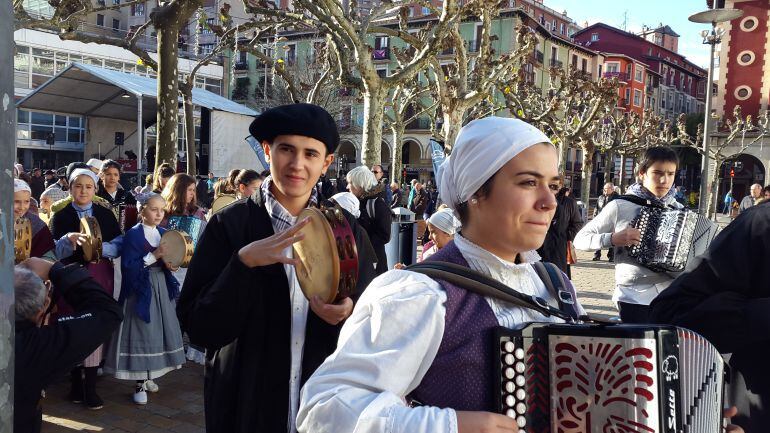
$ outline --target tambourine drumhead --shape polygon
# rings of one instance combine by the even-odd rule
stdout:
[[[222,209],[233,202],[237,201],[237,197],[233,195],[222,195],[218,197],[213,201],[210,213],[211,215],[215,214]]]
[[[98,262],[102,256],[102,237],[99,224],[96,218],[87,216],[80,219],[80,232],[88,237],[82,246],[84,258],[87,262]]]
[[[193,254],[193,242],[191,237],[185,232],[174,230],[168,230],[162,235],[160,243],[164,249],[163,261],[175,268],[182,267],[186,268],[189,264]]]
[[[31,250],[32,234],[31,222],[26,218],[22,217],[15,220],[14,227],[14,241],[15,259],[16,265],[30,257]]]
[[[322,212],[315,208],[306,208],[297,216],[298,222],[309,216],[310,222],[300,230],[306,237],[293,245],[294,257],[300,260],[300,264],[295,267],[297,279],[304,294],[309,299],[316,295],[327,303],[333,302],[337,296],[340,276],[340,263],[335,238],[331,228]]]

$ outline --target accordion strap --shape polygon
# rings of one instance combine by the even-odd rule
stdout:
[[[625,194],[617,197],[615,199],[625,200],[641,206],[643,206],[661,209],[676,209],[672,206],[667,206],[657,202],[634,195]]]
[[[524,294],[504,284],[485,275],[463,266],[452,263],[439,261],[431,261],[409,265],[405,270],[421,273],[433,278],[444,280],[480,295],[491,297],[508,302],[521,307],[537,311],[546,316],[553,316],[558,317],[568,322],[572,322],[576,319],[569,313],[553,307],[540,297]]]
[[[576,294],[571,290],[569,290],[564,280],[564,276],[560,269],[556,267],[553,263],[545,262],[534,262],[533,266],[546,287],[554,298],[557,300],[560,310],[570,315],[576,321],[579,317],[579,313],[575,302]]]

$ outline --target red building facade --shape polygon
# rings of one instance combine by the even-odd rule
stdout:
[[[605,53],[612,53],[621,54],[643,64],[659,76],[659,99],[656,103],[657,107],[656,111],[667,118],[674,118],[681,113],[697,113],[703,111],[705,94],[706,71],[690,62],[683,56],[636,35],[602,23],[598,23],[576,32],[573,39],[578,43],[593,50]]]

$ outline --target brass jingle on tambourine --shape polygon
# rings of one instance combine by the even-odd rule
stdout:
[[[350,237],[351,236],[346,236],[345,241],[345,252],[348,258],[351,259],[355,258],[353,248],[352,241]],[[341,257],[343,257],[342,254]]]
[[[339,223],[341,224],[345,221],[343,219],[344,217],[344,216],[342,212],[339,208],[334,208],[334,214]]]
[[[341,239],[340,238],[336,238],[336,242],[338,253],[338,257],[339,255],[340,259],[344,259],[345,255],[345,250]]]

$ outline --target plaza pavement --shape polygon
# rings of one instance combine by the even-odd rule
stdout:
[[[143,407],[133,403],[131,397],[133,382],[119,380],[105,376],[100,378],[97,389],[105,402],[104,409],[97,411],[90,411],[80,404],[72,404],[66,399],[69,388],[68,378],[64,378],[46,391],[48,396],[43,400],[44,416],[43,433],[70,433],[80,431],[134,433],[201,433],[205,432],[203,410],[203,367],[189,362],[181,370],[170,373],[156,381],[160,387],[159,393],[148,393],[149,403]],[[588,312],[608,317],[617,315],[611,300],[613,281],[613,265],[606,261],[606,251],[601,262],[591,262],[592,252],[578,252],[579,263],[572,267],[572,276],[579,298]]]

